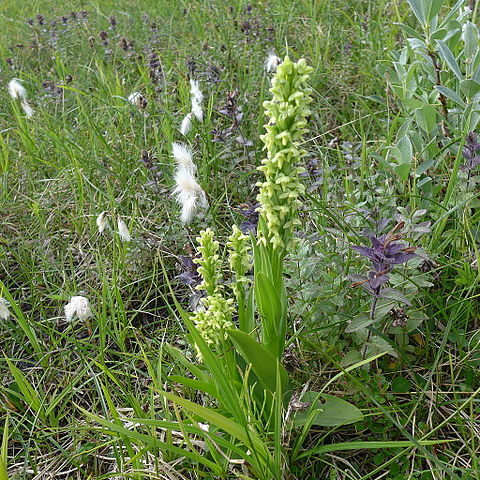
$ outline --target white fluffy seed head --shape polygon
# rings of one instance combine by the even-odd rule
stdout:
[[[91,311],[88,299],[82,296],[72,296],[68,304],[64,308],[66,320],[70,323],[76,315],[81,322],[87,319],[92,316],[92,311]]]
[[[271,73],[276,72],[278,65],[283,62],[282,61],[273,51],[271,52],[270,52],[265,62],[265,69],[267,73]]]
[[[192,112],[193,114],[199,122],[202,122],[203,120],[203,109],[201,105],[197,100],[192,97]]]
[[[108,212],[107,211],[103,211],[96,219],[96,223],[100,234],[103,233],[107,225],[107,216]]]
[[[125,223],[119,216],[117,220],[118,233],[122,241],[127,242],[131,241],[131,236]]]
[[[18,79],[15,78],[10,81],[8,85],[8,89],[10,96],[14,99],[18,99],[23,100],[27,98],[27,94],[26,90],[23,86]]]
[[[173,155],[179,167],[182,167],[189,171],[193,174],[196,170],[195,164],[193,163],[192,152],[190,148],[184,144],[175,142],[172,145]]]
[[[175,174],[176,187],[173,191],[173,195],[175,196],[177,201],[182,206],[181,221],[184,223],[189,223],[199,211],[208,208],[208,201],[205,193],[196,180],[192,171],[191,171],[180,165]]]
[[[33,108],[32,108],[26,100],[22,100],[21,105],[27,117],[30,118],[33,116],[34,112]]]
[[[180,129],[181,134],[185,136],[189,133],[191,129],[192,119],[193,114],[191,112],[185,116],[182,121]]]
[[[7,320],[10,316],[9,306],[9,302],[5,299],[1,297],[0,298],[0,320]]]
[[[192,101],[192,103],[194,99],[197,103],[201,104],[203,101],[203,95],[199,87],[199,83],[198,80],[190,79],[190,84],[191,88],[190,90]]]
[[[136,92],[136,91],[131,93],[128,97],[128,101],[133,105],[134,105],[139,108],[144,109],[147,105],[147,101],[145,97],[139,92]]]

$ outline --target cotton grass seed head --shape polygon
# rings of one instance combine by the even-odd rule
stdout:
[[[180,129],[180,133],[185,136],[190,132],[192,124],[192,120],[193,114],[194,113],[190,112],[183,118]]]
[[[196,119],[200,122],[204,121],[203,120],[203,109],[200,103],[198,102],[194,99],[192,99],[192,112]]]
[[[117,220],[118,233],[120,237],[120,239],[124,242],[130,242],[131,240],[131,236],[125,223],[119,216]]]
[[[192,152],[190,148],[184,144],[175,142],[172,145],[172,149],[173,155],[176,161],[179,168],[183,167],[184,168],[189,171],[193,174],[196,170],[196,165],[193,163]]]
[[[21,105],[24,111],[25,115],[29,118],[30,118],[33,116],[34,112],[33,108],[30,106],[26,100],[21,101]]]
[[[133,105],[141,109],[145,109],[147,106],[147,99],[139,92],[132,92],[128,97],[128,101]]]
[[[276,72],[278,65],[279,65],[283,62],[282,61],[273,51],[271,51],[268,56],[265,62],[265,69],[267,73],[272,73]]]
[[[199,87],[199,83],[197,80],[191,79],[190,78],[190,83],[191,87],[190,91],[192,100],[196,100],[197,103],[201,104],[203,101],[203,94],[201,91]]]
[[[103,233],[107,225],[107,216],[108,212],[106,211],[104,211],[97,217],[96,222],[97,226],[100,234]]]
[[[71,322],[76,315],[81,322],[89,318],[93,315],[90,307],[88,299],[82,296],[72,296],[68,304],[64,307],[65,315],[67,322]]]
[[[190,222],[200,211],[208,208],[208,201],[205,193],[196,180],[193,172],[180,164],[175,173],[175,178],[176,186],[172,193],[176,198],[177,202],[181,205],[182,209],[181,216],[181,221],[186,224]]]
[[[7,320],[10,316],[9,306],[9,302],[5,299],[1,297],[0,298],[0,320]]]
[[[27,94],[26,90],[23,86],[18,79],[15,78],[10,81],[8,85],[8,89],[10,96],[14,99],[16,99],[23,100],[27,98]]]

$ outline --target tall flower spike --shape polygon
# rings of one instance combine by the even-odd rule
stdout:
[[[238,299],[244,290],[245,286],[250,282],[246,275],[251,268],[252,264],[252,259],[249,251],[250,249],[250,240],[249,236],[243,234],[239,228],[234,224],[232,234],[229,236],[227,245],[229,252],[229,265],[231,270],[235,275],[235,279],[232,284],[232,288],[236,297]]]
[[[308,130],[306,118],[311,114],[308,106],[311,102],[311,89],[307,87],[307,82],[313,69],[302,59],[295,64],[287,57],[278,67],[270,91],[273,95],[272,100],[264,102],[265,113],[269,120],[265,126],[267,133],[261,136],[268,154],[258,169],[264,173],[265,180],[256,184],[261,188],[257,199],[260,204],[260,227],[258,232],[259,242],[265,244],[270,243],[275,248],[291,249],[294,241],[293,232],[296,225],[300,223],[297,217],[297,210],[301,204],[299,198],[304,192],[304,187],[298,176],[305,170],[297,165],[304,153],[300,146],[304,135]]]
[[[222,294],[222,289],[220,285],[221,271],[221,262],[218,254],[219,248],[219,243],[214,238],[214,232],[209,228],[201,232],[198,238],[200,257],[192,260],[199,265],[197,270],[202,279],[202,283],[196,287],[199,290],[206,290],[207,296],[201,300],[201,306],[194,315],[192,319],[198,331],[206,343],[211,347],[218,346],[225,337],[225,329],[233,327],[232,317],[233,313],[233,299],[225,299]],[[197,356],[201,361],[201,353],[197,346]]]
[[[220,258],[218,253],[219,249],[219,243],[215,240],[213,231],[209,228],[205,229],[200,232],[200,236],[196,239],[199,245],[198,248],[200,254],[200,258],[196,258],[192,261],[200,266],[196,269],[202,278],[202,283],[196,287],[199,290],[205,290],[209,296],[218,293],[219,287],[221,263]]]

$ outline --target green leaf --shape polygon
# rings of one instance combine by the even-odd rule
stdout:
[[[467,59],[472,58],[476,53],[478,49],[479,43],[479,32],[477,26],[468,20],[465,24],[464,31],[465,41],[464,54]]]
[[[406,163],[410,164],[412,160],[413,152],[413,150],[411,142],[408,136],[404,135],[397,143],[397,148],[400,153],[401,157],[400,159],[401,163]]]
[[[232,420],[211,409],[199,405],[176,395],[160,390],[160,394],[166,398],[192,412],[202,418],[208,423],[216,426],[254,450],[256,455],[263,459],[261,460],[273,462],[268,451],[267,447],[259,437],[254,432],[251,428],[241,426]]]
[[[208,394],[213,397],[218,399],[218,392],[216,388],[212,383],[184,377],[179,375],[172,375],[168,377],[169,380],[186,386],[194,389]]]
[[[410,306],[412,304],[411,303],[408,299],[403,293],[398,290],[391,288],[383,288],[380,293],[379,296],[386,299],[392,299]]]
[[[446,62],[450,69],[460,81],[463,79],[463,76],[458,65],[457,61],[448,46],[442,40],[436,40],[439,49],[439,53],[442,59]]]
[[[347,442],[323,445],[318,446],[304,452],[296,458],[296,460],[326,453],[338,451],[353,450],[372,449],[395,448],[411,448],[418,447],[418,445],[427,446],[448,443],[456,441],[457,440],[424,440],[410,441],[370,441]]]
[[[460,88],[461,90],[469,100],[480,91],[480,84],[475,81],[470,79],[465,79],[467,80],[462,80],[460,83]]]
[[[359,330],[365,328],[374,322],[374,319],[371,319],[368,313],[362,312],[354,317],[347,326],[344,333],[351,333]]]
[[[346,401],[331,395],[311,391],[307,391],[301,398],[301,402],[309,402],[311,403],[307,410],[303,411],[297,411],[294,417],[294,422],[295,426],[301,426],[308,422],[312,425],[333,427],[350,424],[359,421],[363,419],[363,414],[358,408]],[[320,402],[321,398],[324,402]]]
[[[427,0],[426,2],[427,8],[425,9],[426,13],[426,18],[427,22],[431,22],[433,19],[439,12],[442,6],[443,6],[444,0]]]
[[[411,165],[410,167],[410,164],[401,164],[400,165],[396,165],[393,169],[394,171],[403,182],[407,181],[409,177]]]
[[[283,395],[287,390],[289,381],[288,374],[285,369],[276,358],[250,336],[246,333],[239,330],[232,330],[226,330],[230,338],[239,352],[247,363],[251,364],[253,371],[266,389],[273,393],[277,390],[276,379],[277,370],[280,370],[281,386],[281,391]]]
[[[425,26],[427,22],[426,23],[425,1],[423,0],[407,0],[410,5],[417,19],[423,27],[424,26]]]
[[[403,377],[396,377],[392,382],[391,388],[393,392],[398,393],[406,393],[412,390],[412,385],[411,381]]]
[[[3,431],[2,443],[0,449],[0,480],[8,480],[7,460],[8,456],[8,449],[9,427],[9,414],[7,413],[4,426]]]
[[[413,37],[423,41],[423,36],[418,32],[408,25],[398,22],[394,22],[394,25],[396,25],[400,27],[405,33],[411,37]]]
[[[420,128],[429,134],[437,127],[437,111],[433,105],[427,104],[419,108],[414,111],[415,118]]]
[[[439,85],[435,85],[434,87],[437,91],[457,104],[463,108],[467,107],[466,106],[465,102],[463,101],[457,93],[447,87],[446,87]]]

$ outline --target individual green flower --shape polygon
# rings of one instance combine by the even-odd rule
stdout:
[[[205,290],[209,296],[217,292],[219,283],[221,276],[221,262],[218,254],[219,248],[219,243],[215,240],[213,231],[209,227],[205,230],[201,231],[197,241],[199,244],[198,249],[202,257],[192,260],[199,265],[197,270],[202,278],[202,283],[196,287],[199,290]]]
[[[303,58],[294,64],[287,56],[273,77],[270,91],[273,95],[272,100],[264,102],[265,114],[269,119],[265,127],[267,133],[261,136],[268,154],[258,169],[264,173],[265,180],[256,184],[261,188],[257,198],[260,203],[260,227],[258,232],[259,242],[265,244],[270,243],[275,248],[291,249],[293,242],[293,232],[296,225],[300,223],[297,217],[297,212],[300,205],[299,197],[304,193],[304,187],[298,176],[305,170],[297,165],[306,151],[300,148],[304,134],[308,131],[306,118],[311,114],[308,106],[311,102],[311,89],[306,86],[312,69]]]
[[[234,224],[232,234],[229,236],[227,245],[229,252],[229,264],[231,271],[235,274],[235,279],[231,286],[237,299],[243,294],[245,287],[250,281],[246,276],[246,274],[251,268],[252,259],[250,253],[250,237],[242,233],[238,227]]]

